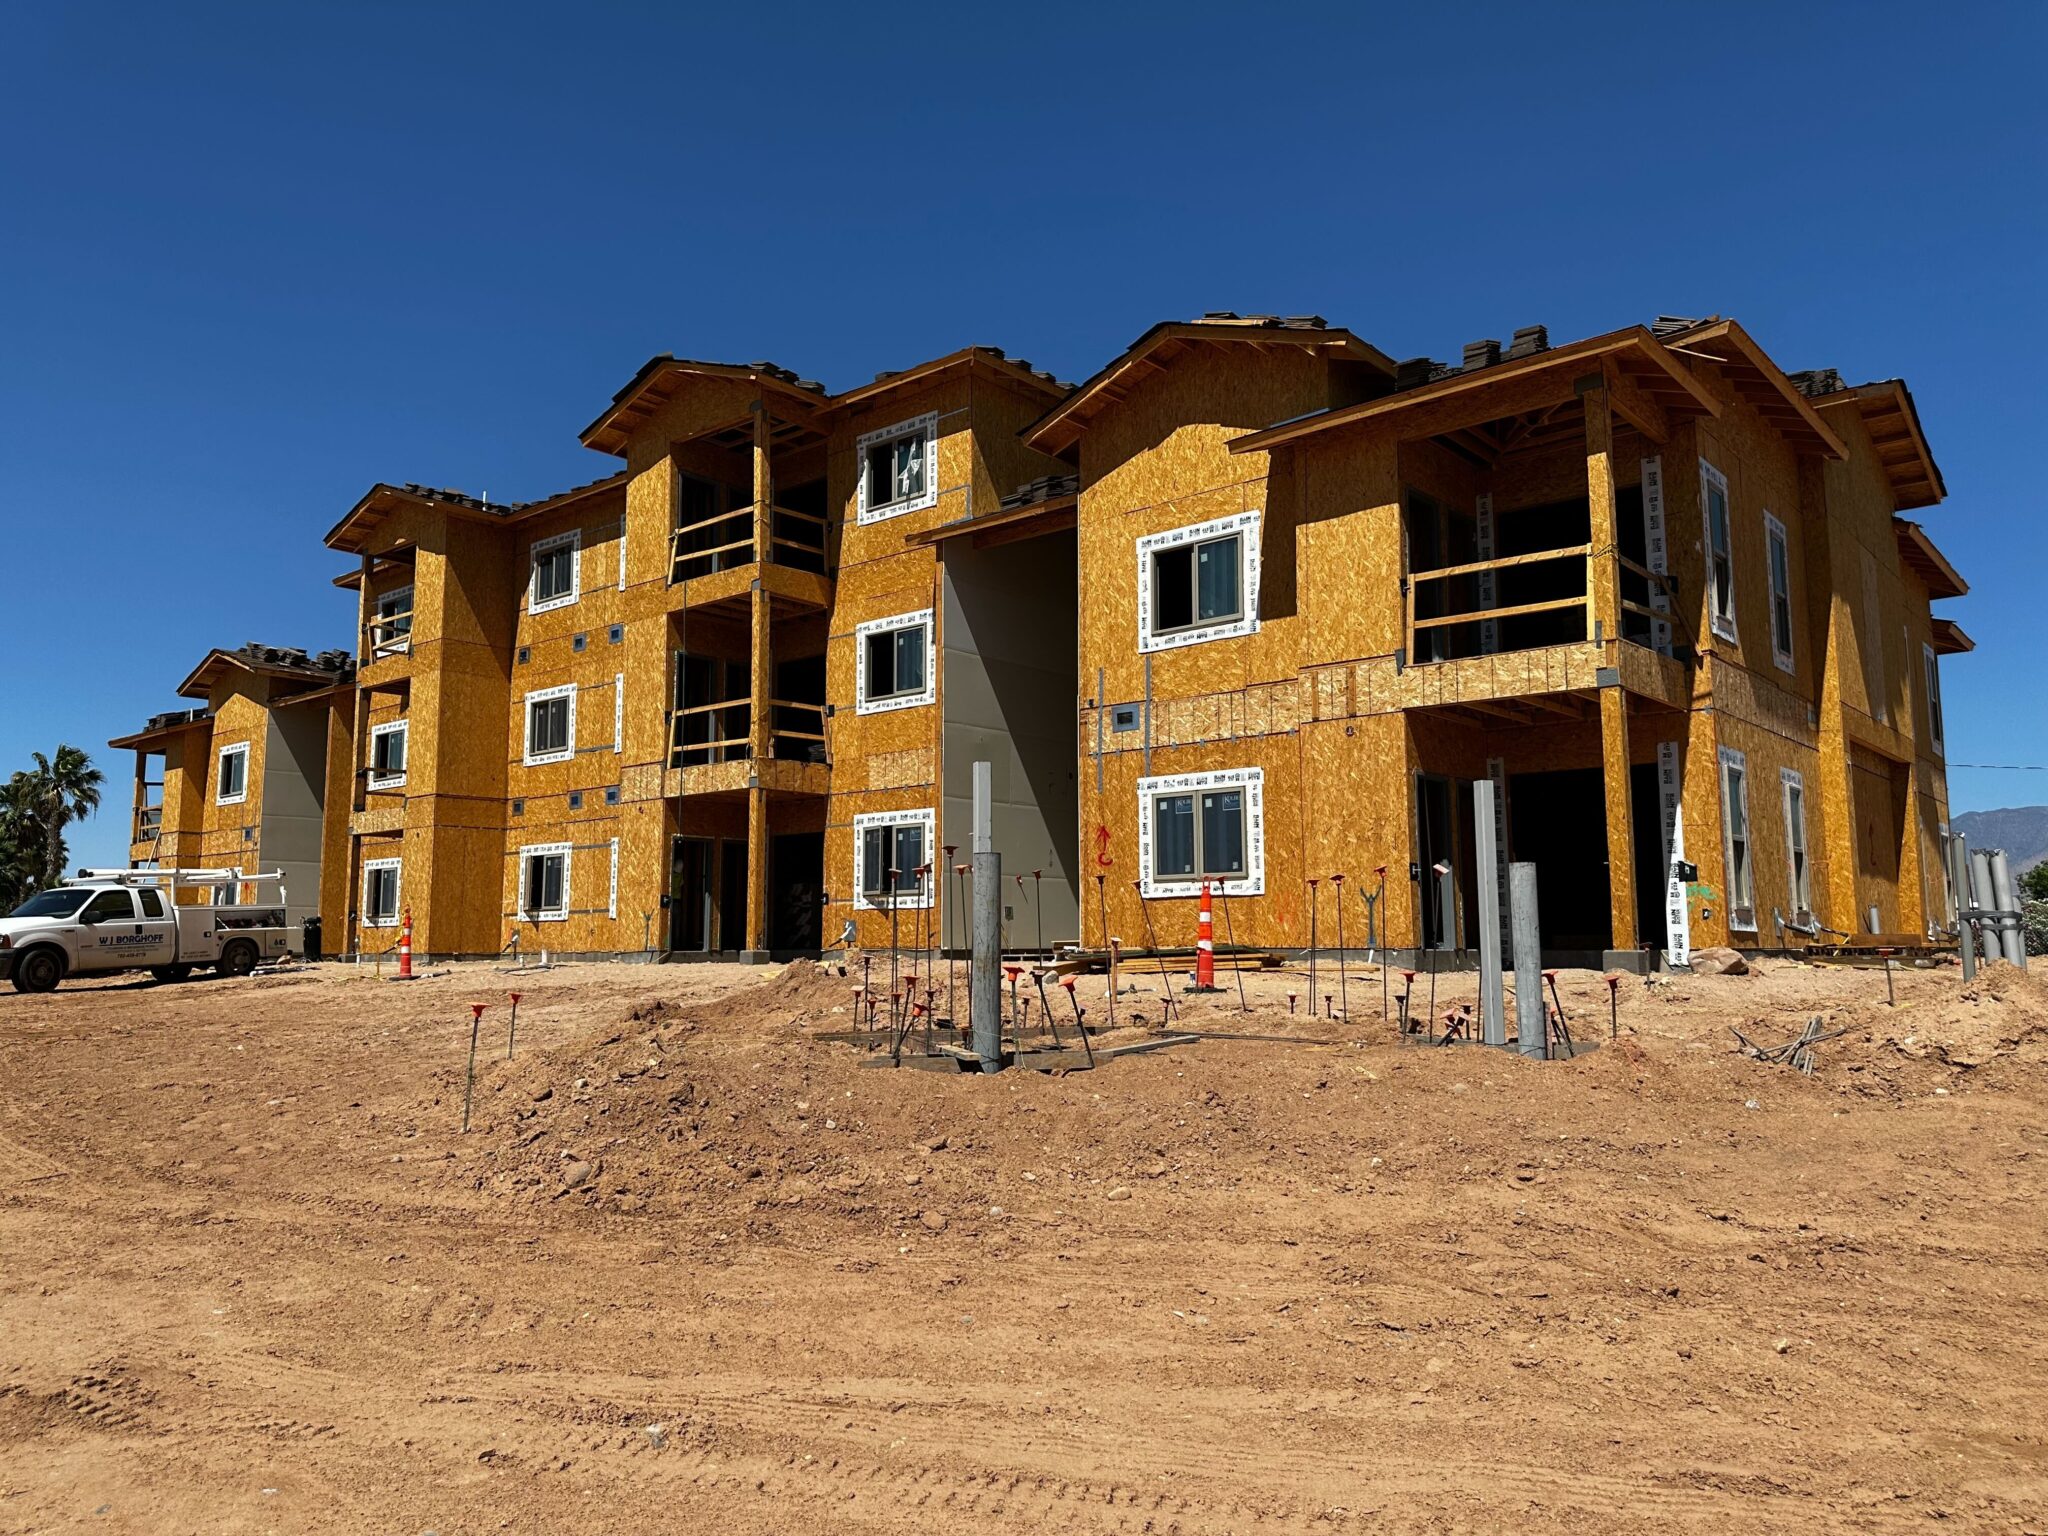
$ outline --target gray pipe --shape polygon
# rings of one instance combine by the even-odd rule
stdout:
[[[1989,850],[1989,862],[1994,896],[2000,913],[2016,913],[2018,909],[2017,891],[2011,877],[2007,852],[2002,849]],[[2024,970],[2026,963],[2023,926],[2017,916],[2002,916],[1996,920],[2004,958]]]
[[[1505,1009],[1502,970],[1499,888],[1496,869],[1495,783],[1490,778],[1475,780],[1472,787],[1479,877],[1479,997],[1483,1041],[1489,1045],[1505,1045]]]
[[[1969,856],[1966,836],[1954,833],[1949,840],[1948,854],[1957,933],[1964,981],[1974,980],[1977,965],[1975,935],[1967,915],[1972,905],[1968,887]]]
[[[1537,893],[1537,867],[1532,863],[1511,863],[1509,871],[1512,942],[1515,960],[1517,1043],[1520,1053],[1538,1059],[1546,1054],[1547,1036],[1546,1022],[1547,1012],[1543,985]]]
[[[985,1073],[1002,1071],[1001,1041],[1002,1027],[1000,972],[1000,947],[1001,855],[993,848],[992,769],[990,762],[978,761],[972,765],[972,876],[973,880],[972,943],[970,975],[970,1019],[973,1048]]]
[[[1970,893],[1972,906],[1980,912],[1995,910],[1989,852],[1979,848],[1970,854]],[[1977,933],[1984,960],[2003,959],[2002,936],[1998,933],[1996,920],[1986,918],[1979,921]]]

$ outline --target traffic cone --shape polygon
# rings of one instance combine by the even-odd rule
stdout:
[[[1201,885],[1198,919],[1196,970],[1196,987],[1199,992],[1215,991],[1213,926],[1210,884],[1205,881]]]
[[[398,979],[413,979],[412,960],[412,918],[409,905],[404,909],[399,944],[399,963],[397,975]]]

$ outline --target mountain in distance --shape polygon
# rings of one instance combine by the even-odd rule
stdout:
[[[1951,830],[1966,837],[1971,848],[2004,848],[2015,876],[2048,858],[2048,806],[2029,806],[1960,813],[1951,818]]]

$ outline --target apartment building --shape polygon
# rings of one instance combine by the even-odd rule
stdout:
[[[1139,901],[1217,884],[1239,941],[1291,947],[1332,940],[1338,900],[1350,932],[1404,949],[1476,947],[1480,881],[1505,886],[1509,861],[1535,862],[1545,956],[1582,963],[1642,966],[1658,951],[1717,942],[1753,948],[1934,932],[1952,916],[1938,844],[1946,829],[1938,658],[1970,643],[1928,605],[1965,587],[1923,529],[1900,514],[1938,502],[1944,489],[1902,382],[1846,388],[1827,371],[1789,378],[1734,321],[1664,320],[1553,348],[1541,326],[1468,346],[1459,365],[1394,361],[1322,320],[1221,317],[1154,328],[1034,426],[1027,440],[1079,463],[1083,838],[1104,889],[1092,936],[1143,932]],[[1473,783],[1496,784],[1496,868],[1477,868]]]
[[[987,348],[968,348],[836,394],[779,366],[652,358],[580,435],[621,467],[575,491],[516,505],[411,484],[375,486],[328,535],[359,609],[354,676],[332,684],[321,900],[331,947],[389,948],[407,911],[422,953],[795,954],[889,941],[961,944],[972,764],[993,764],[1006,943],[1190,941],[1199,885],[1218,888],[1227,938],[1289,948],[1346,937],[1403,951],[1476,949],[1482,881],[1504,889],[1509,861],[1537,864],[1544,952],[1554,960],[1644,966],[1661,950],[1929,937],[1950,922],[1939,661],[1971,643],[1929,605],[1967,590],[1916,514],[1945,492],[1904,383],[1845,384],[1831,369],[1788,374],[1734,321],[1667,318],[1554,347],[1541,326],[1467,346],[1458,364],[1397,360],[1321,318],[1213,316],[1155,326],[1078,388]],[[162,779],[137,782],[155,848],[221,851],[200,811],[222,731],[247,660],[189,679],[211,711],[122,740],[157,753]],[[1473,785],[1495,784],[1495,867],[1480,869]]]
[[[136,754],[129,863],[135,867],[234,869],[249,873],[282,870],[288,920],[295,925],[321,912],[329,782],[339,765],[337,721],[351,708],[354,659],[345,652],[308,652],[254,644],[211,651],[177,689],[181,697],[200,701],[200,707],[156,715],[142,730],[111,740],[109,746]],[[247,882],[208,891],[178,888],[178,900],[257,900],[260,893]]]
[[[856,942],[884,942],[889,923],[940,924],[943,846],[965,820],[971,753],[998,759],[1003,836],[1061,879],[1034,889],[1050,932],[1073,932],[1073,496],[1065,496],[1065,549],[996,556],[982,521],[1025,505],[1003,491],[1037,480],[1036,508],[1058,499],[1060,463],[1026,447],[1021,433],[1066,387],[991,348],[969,348],[835,396],[781,368],[653,358],[582,434],[586,445],[625,461],[617,475],[539,503],[503,504],[415,485],[374,487],[326,539],[358,562],[337,581],[358,594],[360,642],[344,879],[328,904],[354,945],[386,947],[409,909],[419,950],[439,955],[526,952],[771,955],[834,948],[851,922]]]

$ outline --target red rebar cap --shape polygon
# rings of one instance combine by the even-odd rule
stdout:
[[[473,1003],[471,1005],[474,1018],[480,1019],[482,1014],[485,1010],[487,1005],[479,1003]]]

